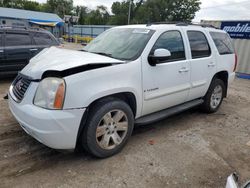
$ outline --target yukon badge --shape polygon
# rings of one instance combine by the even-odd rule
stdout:
[[[154,91],[159,90],[158,86],[157,88],[155,88],[144,90],[144,92],[150,92]]]

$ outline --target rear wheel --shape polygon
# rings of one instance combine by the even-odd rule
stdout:
[[[118,99],[110,98],[99,102],[92,107],[89,117],[85,126],[82,138],[82,145],[88,152],[97,157],[102,158],[108,157],[113,155],[119,152],[126,144],[128,140],[132,133],[134,125],[134,118],[133,113],[128,104]]]
[[[214,79],[211,84],[209,88],[205,97],[204,98],[204,102],[201,107],[202,107],[202,110],[207,113],[212,113],[216,112],[219,108],[223,100],[226,89],[225,85],[223,81],[219,79]]]

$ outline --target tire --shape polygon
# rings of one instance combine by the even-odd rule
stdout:
[[[90,112],[82,134],[81,141],[82,147],[89,153],[98,158],[106,158],[116,154],[120,152],[126,144],[128,140],[132,133],[134,126],[134,116],[132,111],[128,104],[121,100],[114,98],[107,98],[100,101],[95,104],[90,108]]]
[[[219,107],[220,107],[226,92],[226,88],[224,83],[222,80],[218,79],[213,79],[207,92],[204,98],[204,102],[201,106],[202,111],[208,113],[213,113],[218,111]],[[216,96],[216,91],[218,91]],[[220,90],[222,91],[219,91]]]

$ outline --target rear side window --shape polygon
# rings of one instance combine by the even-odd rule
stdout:
[[[25,33],[6,33],[5,40],[5,46],[18,46],[31,45],[31,39],[29,35]]]
[[[44,33],[34,33],[34,37],[33,35],[34,40],[37,45],[55,45],[56,43],[54,39],[48,34]]]
[[[168,31],[164,33],[159,37],[154,46],[152,49],[151,54],[153,54],[155,50],[161,48],[169,50],[171,52],[171,56],[170,56],[168,61],[173,61],[184,60],[186,59],[185,54],[184,45],[182,37],[180,32],[178,31]]]
[[[228,35],[229,34],[224,33],[214,32],[210,32],[210,34],[217,48],[220,55],[231,54],[235,53],[234,52],[234,48],[231,40]]]
[[[194,59],[198,58],[209,57],[211,54],[211,50],[206,37],[203,32],[197,31],[189,31],[187,32],[190,45],[191,49],[192,57]]]

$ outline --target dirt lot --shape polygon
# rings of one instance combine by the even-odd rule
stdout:
[[[20,127],[9,111],[7,101],[2,99],[6,93],[10,84],[10,80],[0,81],[0,187],[58,187],[62,188],[73,187],[169,187],[225,187],[226,178],[231,173],[235,171],[241,176],[241,183],[250,178],[250,96],[250,81],[237,79],[231,87],[229,91],[229,96],[224,102],[218,113],[209,115],[201,113],[195,109],[175,116],[155,124],[135,128],[133,135],[128,144],[121,153],[113,157],[102,160],[96,159],[84,153],[79,154],[75,154],[71,152],[61,152],[50,149],[44,146],[26,134]]]

